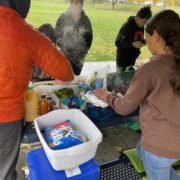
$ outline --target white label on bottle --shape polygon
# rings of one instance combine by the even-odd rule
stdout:
[[[81,174],[81,171],[78,165],[77,167],[73,167],[65,170],[66,176],[69,177],[75,176]]]

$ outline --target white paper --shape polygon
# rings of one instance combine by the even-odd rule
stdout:
[[[78,165],[77,167],[73,167],[65,170],[65,171],[67,178],[75,176],[81,174],[81,171]]]

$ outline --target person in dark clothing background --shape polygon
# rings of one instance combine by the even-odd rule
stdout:
[[[80,75],[84,63],[84,59],[89,50],[91,46],[93,37],[93,33],[91,23],[88,17],[85,13],[83,9],[83,6],[84,0],[70,0],[70,3],[68,8],[66,12],[62,13],[56,23],[55,31],[56,37],[56,43],[59,48],[64,52],[70,61],[71,64],[75,75]]]
[[[140,54],[141,53],[140,50],[143,45],[145,45],[144,34],[144,26],[148,20],[152,15],[151,8],[150,6],[149,6],[141,8],[137,13],[136,16],[131,16],[126,20],[128,21],[124,23],[120,29],[118,35],[116,39],[115,44],[117,48],[116,53],[116,58],[117,72],[120,71],[124,71],[128,66],[135,65],[136,60],[137,58]]]
[[[53,78],[52,78],[39,67],[35,65],[33,65],[32,77],[31,81],[34,82],[46,80],[53,80]],[[43,24],[37,29],[42,33],[54,43],[55,43],[55,31],[54,27],[50,24],[48,23],[44,23],[46,24]]]
[[[38,30],[48,37],[51,41],[55,43],[55,30],[53,26],[49,23],[44,23],[46,24],[42,24],[38,29]]]

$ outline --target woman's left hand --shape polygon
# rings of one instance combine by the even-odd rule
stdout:
[[[110,93],[111,95],[111,92],[104,89],[97,89],[99,90],[95,90],[95,95],[100,99],[105,102],[107,102],[107,97]]]

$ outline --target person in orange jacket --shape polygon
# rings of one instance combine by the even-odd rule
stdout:
[[[53,77],[62,81],[69,81],[73,80],[74,76],[71,66],[66,56],[56,48],[54,44],[40,32],[25,22],[25,19],[28,13],[30,6],[30,0],[0,0],[0,60],[1,64],[0,69],[0,86],[1,84],[0,93],[0,179],[5,180],[15,180],[17,176],[15,169],[20,148],[23,127],[24,107],[24,95],[32,75],[32,66],[34,64],[41,68],[52,77]]]

